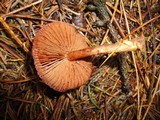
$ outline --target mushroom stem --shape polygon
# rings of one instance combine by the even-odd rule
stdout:
[[[145,44],[145,42],[143,38],[141,37],[137,37],[131,40],[124,40],[120,42],[114,43],[115,44],[104,45],[93,47],[89,47],[87,48],[74,51],[68,53],[67,56],[68,60],[72,61],[83,58],[99,54],[106,54],[113,53],[124,52],[133,51],[138,49],[142,50]]]

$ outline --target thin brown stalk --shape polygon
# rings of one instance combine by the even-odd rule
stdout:
[[[48,19],[44,18],[40,18],[34,17],[30,15],[25,15],[15,14],[17,15],[13,14],[15,15],[7,15],[7,17],[12,18],[20,18],[32,20],[41,21],[51,22],[55,22],[55,20]]]
[[[35,2],[30,4],[18,9],[11,12],[2,16],[3,17],[7,16],[8,15],[14,14],[21,11],[33,6],[37,4],[38,4],[44,0],[39,0]]]
[[[152,91],[154,87],[155,81],[156,67],[155,68],[156,64],[156,56],[158,55],[154,54],[152,60],[153,61],[152,64],[152,76],[150,81],[151,85],[150,83],[149,94],[149,99],[151,99],[152,95]],[[154,22],[153,21],[149,24],[151,24],[151,29],[153,37],[153,41],[152,39],[153,45],[153,53],[156,48],[156,43],[155,36],[156,38],[154,27]],[[152,17],[152,13],[149,11],[151,11],[150,8],[150,2],[148,2],[147,5],[149,16],[150,20]]]
[[[146,117],[150,108],[154,98],[158,89],[158,88],[160,81],[160,71],[159,73],[158,80],[157,80],[155,88],[150,101],[147,108],[145,113],[142,119],[143,120],[145,120]]]
[[[5,97],[8,99],[21,102],[32,104],[35,102],[31,101],[30,101],[18,98],[9,97]]]
[[[22,80],[16,80],[18,81],[12,80],[0,80],[1,83],[13,84],[17,83],[21,83],[30,81],[38,77],[34,76],[31,76],[33,77],[28,77]]]
[[[0,57],[4,64],[7,64],[7,62],[3,55],[1,51],[0,52]]]
[[[0,41],[0,46],[4,48],[2,49],[4,49],[14,56],[15,58],[20,59],[23,61],[23,56],[22,56],[18,54],[15,54],[17,53],[10,48],[12,47],[9,47],[1,42]]]

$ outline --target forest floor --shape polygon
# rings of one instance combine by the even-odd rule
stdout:
[[[155,120],[160,119],[160,0],[106,0],[53,0],[1,0],[0,5],[0,119],[7,120],[50,120],[77,120],[132,120],[136,119],[141,120]],[[94,71],[88,83],[79,88],[62,93],[53,90],[43,83],[37,74],[31,53],[34,37],[37,31],[44,25],[56,21],[62,21],[74,25],[78,31],[88,39],[89,46],[93,46],[105,44],[111,44],[119,41],[122,39],[132,39],[136,37],[143,37],[145,41],[144,49],[120,54],[103,55],[99,55],[92,57],[92,61],[95,67]],[[126,91],[122,88],[127,84],[129,86]]]

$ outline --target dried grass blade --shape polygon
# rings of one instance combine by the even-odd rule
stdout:
[[[21,47],[22,47],[25,52],[28,53],[29,53],[29,50],[22,42],[17,36],[10,28],[3,18],[1,17],[0,16],[0,21],[3,26],[6,30],[12,37],[20,46]]]

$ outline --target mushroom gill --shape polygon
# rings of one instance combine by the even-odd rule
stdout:
[[[75,28],[68,24],[63,22],[55,22],[46,25],[39,30],[36,35],[34,39],[32,51],[33,59],[34,57],[34,63],[37,71],[39,75],[43,82],[52,88],[57,91],[63,92],[72,89],[79,87],[87,82],[92,72],[92,63],[81,59],[72,61],[68,60],[66,56],[69,52],[86,48],[88,47],[87,43],[85,42],[85,38],[81,34],[77,32]]]

